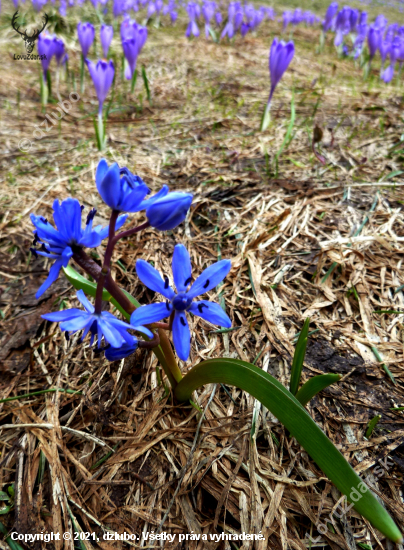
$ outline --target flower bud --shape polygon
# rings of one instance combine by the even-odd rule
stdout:
[[[192,201],[193,195],[188,193],[173,192],[166,195],[166,196],[152,203],[146,211],[147,218],[151,226],[159,230],[165,231],[173,229],[184,221]]]

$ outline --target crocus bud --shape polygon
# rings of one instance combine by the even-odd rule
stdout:
[[[152,203],[150,207],[146,211],[146,215],[151,226],[159,230],[165,231],[173,229],[184,221],[191,204],[194,195],[187,193],[173,192],[168,194],[164,197]]]
[[[65,46],[63,40],[62,40],[58,38],[54,38],[54,53],[57,64],[59,66],[63,63],[64,63],[66,55],[65,52]]]
[[[103,53],[105,58],[107,58],[109,49],[113,36],[113,27],[111,26],[106,25],[102,25],[100,31],[100,37]]]
[[[37,44],[38,53],[41,57],[41,61],[43,73],[44,80],[46,80],[47,73],[51,59],[54,55],[55,43],[55,35],[50,35],[46,32],[39,36]]]
[[[83,23],[79,22],[77,29],[78,37],[82,52],[84,58],[86,58],[88,54],[90,48],[94,40],[95,35],[95,31],[93,25],[89,23]]]
[[[373,59],[380,45],[381,39],[381,33],[378,28],[370,27],[367,38],[369,51],[370,59]]]
[[[293,58],[295,51],[294,43],[291,41],[286,44],[282,41],[278,41],[275,37],[270,49],[269,66],[271,82],[271,88],[269,100],[270,101],[276,87]]]
[[[111,86],[113,82],[114,76],[115,71],[113,63],[111,60],[108,62],[104,60],[99,60],[96,65],[87,59],[86,61],[91,77],[93,81],[99,103],[99,112],[101,113],[104,102]]]

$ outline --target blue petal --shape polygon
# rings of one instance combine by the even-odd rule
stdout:
[[[142,283],[148,288],[152,290],[161,294],[169,300],[172,300],[175,295],[174,291],[170,286],[166,286],[166,282],[162,278],[159,272],[154,268],[147,262],[141,259],[136,261],[136,268],[137,274]]]
[[[99,188],[98,187],[102,182],[108,170],[108,164],[105,158],[104,158],[99,161],[96,171],[96,175],[95,176],[97,189]]]
[[[218,325],[226,328],[230,328],[232,323],[230,319],[219,304],[205,300],[201,300],[203,301],[193,302],[188,311],[192,312],[194,315],[198,316],[215,325]]]
[[[172,268],[174,280],[176,287],[178,292],[186,292],[186,289],[190,283],[190,279],[192,274],[191,262],[190,261],[190,256],[185,246],[181,244],[175,245],[174,252],[172,262]]]
[[[174,318],[172,330],[173,338],[173,342],[178,356],[181,360],[185,361],[188,359],[190,351],[190,332],[188,323],[185,314],[182,312],[176,312]]]
[[[81,310],[81,315],[78,315],[73,319],[68,320],[61,323],[60,326],[61,330],[71,332],[75,332],[81,330],[87,326],[91,326],[94,320],[92,316],[85,312]]]
[[[158,192],[152,197],[143,201],[142,201],[140,210],[141,209],[142,210],[147,208],[157,200],[161,199],[167,195],[169,191],[169,187],[167,185],[163,185],[162,189]]]
[[[45,223],[42,219],[42,217],[31,214],[30,216],[31,220],[37,231],[34,231],[41,240],[54,245],[63,247],[66,246],[66,240],[62,236],[49,222]]]
[[[77,308],[73,308],[61,311],[48,313],[41,316],[44,319],[53,322],[61,322],[73,319],[80,313],[84,313],[83,311]]]
[[[227,275],[231,268],[231,260],[222,260],[210,266],[202,272],[202,273],[195,281],[190,289],[187,293],[189,297],[194,298],[216,287]]]
[[[171,304],[161,303],[154,303],[137,308],[131,315],[130,322],[132,326],[144,325],[160,321],[170,315],[172,308]]]
[[[58,278],[60,270],[64,262],[60,259],[55,262],[50,269],[48,277],[38,290],[35,296],[37,300],[51,285]]]
[[[94,307],[89,301],[85,295],[84,291],[81,289],[77,291],[76,295],[78,299],[84,307],[85,308],[87,312],[92,313],[90,314],[94,313]]]
[[[109,226],[104,227],[103,229],[101,225],[94,227],[94,232],[95,232],[100,236],[102,240],[108,237],[109,231]],[[115,231],[119,230],[124,224],[126,221],[129,215],[125,214],[118,217],[115,227]],[[85,245],[83,246],[88,246],[83,243],[81,243]]]
[[[114,328],[102,315],[100,315],[97,322],[98,327],[102,332],[106,341],[111,344],[114,348],[120,348],[124,341],[119,331]],[[98,343],[100,343],[100,339],[99,337]]]
[[[113,209],[116,209],[119,203],[121,189],[119,167],[117,163],[115,163],[104,173],[104,167],[100,168],[100,164],[97,168],[96,179],[96,183],[99,194],[105,203]],[[100,169],[100,174],[104,174],[103,178],[101,180],[101,175],[98,174],[99,167]]]
[[[142,201],[149,191],[149,189],[145,184],[141,184],[130,191],[123,199],[120,208],[122,211],[133,212],[137,212],[143,209],[142,206]]]
[[[111,361],[115,361],[120,360],[127,357],[136,351],[138,344],[136,339],[134,339],[134,343],[131,345],[127,344],[123,344],[120,348],[116,348],[110,347],[105,351],[105,356],[107,360]]]
[[[151,339],[155,338],[154,337],[154,335],[152,331],[145,327],[140,325],[134,326],[130,325],[130,328],[139,332]]]

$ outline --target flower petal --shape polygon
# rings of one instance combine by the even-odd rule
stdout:
[[[139,278],[146,287],[152,290],[161,294],[169,300],[172,300],[175,294],[172,288],[162,278],[159,272],[154,268],[147,262],[141,259],[136,261],[136,271]]]
[[[171,304],[163,303],[154,303],[137,308],[131,315],[130,322],[132,326],[146,325],[151,323],[160,321],[165,318],[171,314],[172,308]]]
[[[172,268],[174,280],[176,287],[178,292],[186,292],[186,289],[190,283],[192,273],[192,269],[190,260],[190,256],[185,246],[181,244],[175,245],[174,252],[172,262]]]
[[[124,341],[124,340],[119,331],[101,315],[97,319],[98,328],[100,328],[106,341],[111,344],[112,347],[116,348],[120,348]],[[100,340],[98,340],[98,344],[100,344]]]
[[[55,312],[48,313],[41,316],[44,319],[53,322],[61,322],[73,319],[74,318],[81,314],[85,314],[84,311],[77,308],[70,308],[72,309],[63,310]]]
[[[94,307],[85,295],[84,291],[81,289],[77,291],[76,295],[78,299],[84,307],[88,313],[94,313]]]
[[[110,347],[105,351],[105,356],[107,360],[111,361],[115,361],[123,359],[127,357],[135,352],[138,346],[137,340],[135,339],[132,345],[127,344],[123,344],[120,348],[116,348]]]
[[[38,290],[35,296],[37,300],[39,298],[40,298],[58,277],[59,275],[60,270],[63,264],[63,260],[59,259],[54,263],[50,269],[48,277]]]
[[[198,316],[211,323],[222,327],[229,328],[231,327],[231,320],[220,305],[214,302],[211,302],[207,300],[201,300],[203,301],[193,302],[188,311],[192,312],[194,315]]]
[[[101,160],[97,168],[96,177],[96,185],[99,193],[104,202],[113,209],[117,207],[120,197],[120,180],[119,167],[117,163],[112,164],[108,169],[106,173],[104,173],[105,167],[103,163],[100,169]]]
[[[216,287],[227,275],[231,268],[231,260],[222,260],[210,266],[201,273],[201,274],[195,281],[187,294],[190,298],[194,298],[199,295],[204,293]]]
[[[172,330],[173,338],[173,342],[178,356],[181,360],[185,361],[188,359],[190,351],[190,341],[191,337],[188,323],[184,312],[176,312],[174,318]]]

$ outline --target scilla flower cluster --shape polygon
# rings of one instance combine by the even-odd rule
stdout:
[[[173,277],[176,292],[172,287],[166,274],[163,278],[154,267],[142,259],[137,259],[136,270],[140,280],[146,287],[164,296],[164,301],[135,308],[133,303],[111,277],[110,269],[114,246],[123,237],[129,237],[149,227],[162,231],[172,230],[184,221],[192,201],[192,194],[180,192],[170,192],[166,184],[154,196],[149,196],[150,190],[143,180],[125,167],[119,167],[117,162],[109,166],[104,158],[99,162],[96,172],[96,184],[98,192],[104,202],[111,210],[109,227],[93,226],[96,209],[92,209],[87,213],[84,226],[82,221],[84,208],[75,198],[68,198],[61,202],[55,200],[53,207],[54,226],[44,216],[30,215],[35,228],[32,254],[47,257],[51,262],[49,275],[37,292],[36,297],[40,297],[59,276],[61,269],[73,261],[97,282],[93,305],[81,288],[77,293],[77,297],[84,309],[74,308],[46,314],[42,316],[46,320],[60,323],[60,327],[67,335],[83,330],[82,340],[91,333],[90,346],[96,338],[98,348],[103,350],[107,359],[112,361],[126,357],[134,352],[138,347],[155,348],[159,345],[166,348],[165,355],[170,356],[167,337],[162,339],[162,330],[172,331],[173,343],[179,358],[186,361],[189,357],[191,337],[187,317],[189,313],[224,327],[230,327],[231,321],[219,304],[196,298],[214,288],[224,279],[231,267],[230,260],[222,260],[207,268],[193,281],[190,257],[185,245],[179,244],[175,246],[172,264]],[[101,307],[105,288],[126,313],[128,322],[120,319]],[[144,212],[145,220],[143,224],[125,231],[119,231],[128,220],[128,213]],[[107,238],[105,255],[101,267],[84,250],[97,247]],[[176,369],[173,365],[171,370],[175,379]]]

